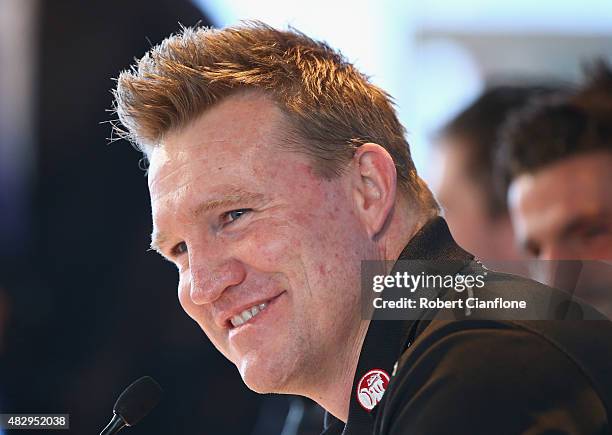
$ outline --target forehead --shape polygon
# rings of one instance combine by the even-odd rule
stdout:
[[[244,93],[228,97],[207,111],[183,128],[168,134],[159,146],[153,149],[149,157],[150,162],[148,180],[152,200],[165,193],[167,185],[175,189],[185,187],[199,178],[204,177],[210,182],[225,176],[225,183],[255,175],[269,168],[279,157],[280,144],[286,134],[288,122],[279,108],[268,98],[260,94]]]
[[[517,177],[510,187],[509,196],[509,203],[512,211],[518,222],[529,227],[522,230],[529,231],[540,231],[551,230],[557,225],[563,225],[572,219],[594,216],[612,212],[612,153],[606,152],[597,152],[572,157],[552,164],[532,174],[525,174]]]

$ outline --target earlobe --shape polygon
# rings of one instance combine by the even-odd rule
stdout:
[[[390,218],[392,209],[396,198],[396,187],[397,177],[395,165],[391,156],[382,146],[372,143],[366,143],[358,148],[354,157],[354,191],[356,208],[361,220],[371,238],[376,237],[385,227],[386,222]]]

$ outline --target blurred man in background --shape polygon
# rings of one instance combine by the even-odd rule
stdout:
[[[438,137],[438,151],[441,157],[443,170],[440,184],[437,191],[437,196],[444,210],[446,218],[453,234],[460,245],[483,260],[519,260],[521,256],[514,243],[514,236],[504,194],[495,186],[493,165],[496,152],[499,129],[511,112],[521,108],[533,97],[551,92],[550,88],[534,86],[508,86],[492,86],[443,128]]]
[[[505,176],[511,214],[517,243],[527,255],[546,261],[530,263],[531,274],[535,279],[570,292],[594,305],[603,313],[612,319],[612,268],[604,262],[570,260],[600,260],[609,261],[612,257],[612,70],[601,61],[588,70],[586,84],[569,94],[540,98],[519,112],[503,127],[500,153],[498,163],[500,177]]]
[[[509,204],[517,242],[522,249],[531,256],[543,259],[612,259],[612,70],[601,62],[590,70],[586,85],[566,97],[543,98],[523,110],[504,128],[500,161],[501,171],[507,175]]]

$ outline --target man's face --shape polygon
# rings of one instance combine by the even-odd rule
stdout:
[[[543,259],[578,259],[603,260],[612,259],[612,152],[593,152],[568,158],[545,167],[532,174],[521,175],[514,180],[510,186],[509,199],[513,223],[518,241],[531,255]]]
[[[443,144],[438,148],[443,168],[441,180],[437,190],[437,196],[445,212],[445,216],[452,231],[459,244],[469,250],[474,251],[481,249],[481,243],[479,239],[480,231],[486,212],[482,193],[469,177],[467,166],[469,147],[458,139],[447,139],[447,143]]]
[[[509,257],[514,250],[512,245],[508,246],[505,252],[500,252],[497,245],[491,244],[491,234],[497,232],[495,227],[496,223],[491,217],[487,207],[485,195],[481,187],[477,185],[469,171],[470,147],[462,138],[448,138],[437,148],[442,164],[441,179],[435,193],[444,210],[446,219],[454,237],[460,245],[480,258],[489,259],[500,259]]]
[[[359,269],[368,239],[354,210],[349,184],[344,177],[326,181],[315,174],[309,157],[281,148],[287,124],[281,112],[270,100],[260,95],[243,94],[226,98],[185,128],[168,136],[150,155],[149,183],[154,227],[153,242],[179,269],[179,300],[184,309],[200,326],[218,349],[235,364],[249,387],[258,392],[284,392],[301,390],[335,354],[335,350],[352,337],[360,321],[359,294]]]

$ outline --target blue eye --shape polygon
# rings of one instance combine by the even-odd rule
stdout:
[[[187,252],[187,246],[185,242],[180,242],[172,248],[172,255],[177,256]]]
[[[224,213],[223,218],[223,220],[222,218],[224,224],[230,224],[242,217],[245,214],[253,210],[251,209],[236,209],[238,210],[234,210]]]

